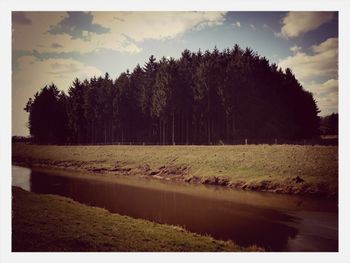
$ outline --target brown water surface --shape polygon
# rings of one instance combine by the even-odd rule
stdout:
[[[64,171],[40,170],[32,170],[14,166],[13,171],[12,184],[21,187],[26,190],[42,194],[54,194],[69,197],[76,201],[89,205],[105,208],[111,212],[149,220],[157,222],[181,226],[192,232],[210,235],[217,239],[232,240],[241,246],[258,245],[270,251],[338,251],[338,210],[336,201],[305,197],[222,189],[218,187],[212,187],[198,186],[186,184],[166,183],[150,180],[120,177],[112,181],[105,177],[97,179],[92,176],[88,178]]]

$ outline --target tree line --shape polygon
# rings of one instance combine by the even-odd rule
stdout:
[[[320,131],[322,135],[338,135],[338,117],[339,119],[338,113],[332,113],[332,114],[320,118]]]
[[[187,49],[183,51],[179,59],[162,57],[158,62],[152,54],[143,67],[137,65],[131,72],[128,70],[122,73],[114,81],[107,73],[103,76],[83,80],[75,79],[69,88],[67,95],[53,84],[44,87],[28,100],[25,109],[29,114],[28,126],[35,143],[105,143],[126,142],[164,144],[215,144],[221,142],[228,144],[239,138],[279,138],[298,139],[313,138],[319,135],[319,111],[312,94],[303,88],[290,69],[283,70],[249,48],[243,49],[236,45],[231,49],[191,52]]]

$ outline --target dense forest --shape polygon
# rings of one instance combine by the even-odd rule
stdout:
[[[332,113],[332,114],[320,118],[320,130],[321,134],[326,135],[338,135],[338,117],[339,119],[338,113]]]
[[[228,144],[240,138],[279,138],[298,139],[313,138],[319,135],[319,121],[317,105],[311,93],[304,90],[289,68],[284,71],[275,64],[270,64],[266,58],[260,56],[247,47],[244,51],[237,44],[233,48],[220,51],[216,48],[212,51],[198,52],[183,51],[179,59],[164,57],[157,61],[152,55],[144,66],[137,65],[132,72],[124,72],[115,80],[111,79],[108,73],[103,76],[83,80],[75,79],[66,95],[53,84],[44,87],[29,100],[25,108],[29,115],[28,127],[35,143],[127,143],[125,142],[164,144],[215,144],[221,142]]]

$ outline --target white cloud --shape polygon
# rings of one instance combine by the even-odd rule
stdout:
[[[316,77],[322,77],[337,78],[338,70],[338,38],[330,38],[318,45],[312,46],[313,54],[307,54],[299,50],[295,52],[292,56],[289,56],[279,62],[279,66],[285,69],[287,67],[291,68],[294,73],[299,80],[304,81],[309,81]]]
[[[316,95],[321,96],[331,93],[333,94],[338,93],[338,80],[336,79],[328,79],[328,80],[322,83],[312,82],[307,86],[309,91]]]
[[[250,24],[250,27],[254,30],[256,30],[256,27],[252,24]]]
[[[338,112],[338,80],[336,79],[330,79],[322,83],[319,83],[313,82],[310,84],[305,85],[305,89],[306,89],[312,92],[316,100],[322,116],[328,115],[332,113]]]
[[[316,29],[322,25],[330,21],[333,17],[335,13],[329,12],[289,12],[282,20],[282,25],[281,32],[277,35],[286,38],[292,38],[300,36],[307,32],[311,31]]]
[[[62,45],[60,37],[51,35],[46,33],[51,25],[57,24],[62,19],[67,16],[65,12],[26,12],[26,17],[32,21],[31,26],[25,26],[21,25],[13,24],[12,37],[12,45],[13,49],[18,50],[27,50],[31,51],[34,49],[41,49],[45,48],[48,50],[54,50],[51,45],[55,43]],[[60,51],[60,49],[56,47],[56,51]]]
[[[232,24],[232,25],[236,27],[241,27],[240,21],[237,21]]]
[[[83,30],[82,33],[83,37],[88,37],[89,36],[89,32],[85,30]]]
[[[290,49],[294,54],[299,52],[303,49],[299,46],[295,45],[296,46],[292,46]]]
[[[338,50],[338,38],[330,38],[318,45],[314,45],[311,47],[314,52],[317,53],[322,53],[327,52],[331,50]]]
[[[83,78],[90,77],[94,75],[100,75],[103,73],[95,67],[87,66],[81,62],[71,59],[54,59],[40,60],[32,56],[23,56],[18,59],[20,71],[13,76],[13,83],[22,83],[22,85],[14,85],[20,89],[25,83],[27,87],[28,86],[35,86],[33,90],[37,90],[41,88],[45,85],[54,82],[60,89],[67,90],[70,82],[76,77]],[[40,75],[40,78],[36,77]]]
[[[28,118],[28,114],[23,109],[29,98],[46,85],[53,83],[55,83],[59,89],[67,92],[68,89],[75,77],[82,79],[102,75],[102,72],[98,69],[91,66],[87,66],[80,62],[72,59],[49,59],[41,61],[33,56],[24,56],[18,59],[19,66],[21,70],[13,75],[12,84],[12,96],[13,104],[12,108],[13,112],[12,116],[13,126],[12,124],[13,134],[28,135],[28,131],[23,124],[27,122]]]
[[[131,54],[136,53],[138,53],[142,51],[142,48],[139,47],[133,43],[132,43],[125,45],[125,46],[123,50],[124,51]]]
[[[96,34],[92,32],[82,32],[89,37],[89,41],[77,38],[72,39],[68,34],[51,34],[47,33],[51,26],[58,24],[61,20],[67,17],[67,12],[27,12],[26,15],[32,22],[32,26],[13,25],[13,49],[31,51],[35,49],[39,52],[66,52],[77,51],[83,53],[89,52],[100,49],[109,49],[122,52],[136,53],[142,50],[137,43],[149,39],[169,39],[174,38],[184,33],[189,30],[201,30],[207,27],[212,27],[222,25],[225,19],[225,12],[92,12],[93,18],[92,23],[97,24],[109,29],[109,33],[100,34]],[[53,45],[55,43],[61,46]]]
[[[293,55],[284,59],[279,62],[279,66],[285,69],[288,67],[292,69],[296,77],[302,84],[305,89],[313,93],[314,97],[321,112],[320,115],[326,115],[334,112],[338,112],[338,38],[330,38],[325,41],[317,45],[313,45],[311,48],[312,54],[307,54],[301,51],[301,48],[297,46],[291,47],[291,51],[293,51]],[[320,78],[328,80],[325,81],[319,81]]]
[[[94,17],[93,22],[101,25],[110,28],[112,35],[119,35],[124,34],[138,42],[143,41],[146,39],[159,39],[174,38],[179,35],[180,35],[189,30],[200,30],[206,27],[210,27],[222,25],[225,19],[225,12],[140,12],[92,12]],[[114,19],[117,15],[118,19]]]

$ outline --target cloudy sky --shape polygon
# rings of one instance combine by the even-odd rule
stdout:
[[[74,77],[83,78],[102,75],[107,72],[114,78],[127,69],[132,70],[138,63],[143,65],[152,53],[158,58],[171,56],[177,58],[185,48],[194,51],[212,49],[216,46],[220,49],[231,47],[237,42],[242,48],[249,47],[283,68],[290,67],[305,89],[313,93],[323,116],[338,111],[338,14],[331,12],[158,12],[154,13],[148,12],[12,12],[12,100],[12,135],[29,135],[26,125],[29,116],[23,109],[29,97],[44,86],[53,82],[62,90],[67,91]]]

